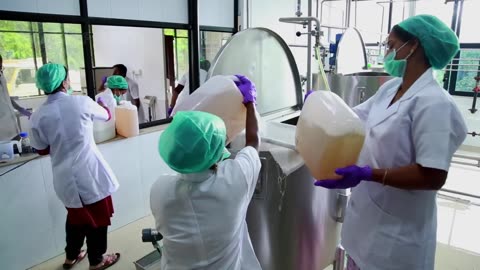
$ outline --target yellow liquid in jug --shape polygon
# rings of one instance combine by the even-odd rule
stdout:
[[[297,149],[302,156],[308,169],[316,180],[333,179],[341,178],[335,174],[335,169],[356,164],[364,141],[364,136],[359,134],[354,133],[338,136],[329,135],[322,128],[302,127],[301,121],[296,128],[304,131],[297,134],[296,141]]]

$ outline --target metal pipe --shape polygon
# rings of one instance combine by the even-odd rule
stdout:
[[[298,0],[297,3],[297,10],[295,14],[298,18],[299,17],[302,16],[301,7],[301,0]],[[309,5],[311,2],[311,0],[309,0]]]
[[[355,11],[355,17],[354,26],[356,29],[357,25],[357,13],[358,15],[357,11],[358,5],[358,1],[355,1],[355,9],[354,13]]]
[[[343,27],[328,25],[322,25],[321,27],[333,29],[346,30],[347,28],[348,27]]]
[[[443,189],[439,189],[441,190],[439,191],[446,192],[454,194],[468,197],[478,199],[480,199],[480,196],[478,195],[467,193],[456,191],[444,188],[441,188]]]
[[[352,0],[346,0],[346,9],[345,24],[344,26],[348,28],[349,26],[350,28],[350,18],[351,8],[351,4]]]
[[[307,60],[307,86],[306,91],[311,90],[312,82],[312,70],[311,72],[312,66],[311,68],[312,62],[312,39],[311,35],[312,31],[312,22],[311,19],[308,23],[308,31],[309,35],[307,37],[307,47],[308,45],[307,52],[308,55]],[[314,0],[308,0],[308,17],[312,17],[312,1]],[[320,31],[319,25],[317,25],[317,30]],[[317,36],[319,36],[319,33],[317,33]],[[319,43],[317,40],[317,44]]]

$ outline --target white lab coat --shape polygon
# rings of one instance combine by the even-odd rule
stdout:
[[[54,188],[58,197],[67,208],[80,208],[84,205],[92,204],[105,198],[117,190],[119,186],[117,179],[99,151],[94,141],[93,132],[93,119],[107,121],[109,113],[87,96],[71,96],[61,92],[48,96],[47,101],[31,116],[31,143],[34,148],[42,150],[50,146],[50,153],[52,165]]]
[[[0,72],[0,141],[9,141],[20,133],[19,127],[14,109],[8,91],[7,87],[7,83],[3,72]]]
[[[176,104],[180,104],[180,102],[190,95],[189,78],[189,73],[185,73],[187,74],[184,74],[178,83],[179,85],[183,85],[184,87],[182,91],[177,98]],[[202,69],[199,70],[200,80],[200,85],[202,85],[206,80],[208,73],[208,72]]]
[[[253,249],[246,224],[246,214],[249,203],[253,195],[261,167],[258,151],[251,147],[247,147],[238,153],[234,160],[227,160],[220,162],[216,173],[210,170],[203,173],[182,175],[173,175],[161,177],[152,187],[150,200],[152,212],[155,218],[157,230],[164,236],[162,252],[162,270],[199,269],[257,270],[261,268]]]
[[[353,109],[366,124],[366,139],[358,162],[360,166],[368,165],[374,168],[395,168],[418,163],[420,166],[448,171],[453,154],[465,139],[467,130],[462,116],[450,95],[437,84],[430,68],[411,87],[400,100],[388,107],[401,83],[401,79],[394,79],[386,83],[378,90],[377,94],[362,104]],[[342,232],[342,244],[361,270],[434,270],[437,213],[436,206],[436,191],[408,191],[372,182],[363,182],[353,190],[347,209]]]
[[[126,76],[126,80],[128,84],[128,89],[126,94],[126,99],[127,101],[131,101],[133,105],[132,99],[140,99],[140,104],[137,111],[138,115],[139,124],[144,123],[145,121],[145,116],[143,106],[143,104],[140,96],[138,83],[132,79]]]

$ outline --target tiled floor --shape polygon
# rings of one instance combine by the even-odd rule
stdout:
[[[136,269],[133,263],[147,254],[154,250],[151,244],[141,242],[141,230],[144,228],[150,228],[154,226],[154,222],[153,217],[148,216],[119,229],[113,232],[109,233],[108,244],[108,252],[117,252],[121,253],[121,258],[117,264],[109,268],[113,270],[134,270]],[[30,268],[32,270],[61,270],[65,258],[63,254],[61,255],[34,267]],[[73,268],[75,269],[82,270],[88,270],[88,259],[86,259]]]
[[[445,200],[439,200],[439,228],[438,237],[439,243],[437,247],[436,270],[480,270],[480,259],[478,231],[476,229],[480,228],[480,207],[471,207],[459,206],[458,203],[452,203]],[[134,262],[154,250],[150,244],[142,243],[140,240],[142,229],[151,227],[154,223],[153,218],[149,216],[128,225],[109,234],[109,252],[120,252],[122,256],[121,260],[114,266],[109,269],[116,270],[135,270]],[[60,270],[65,256],[63,254],[46,262],[31,268],[33,270]],[[88,269],[88,261],[84,260],[74,269]],[[468,221],[464,218],[474,215],[476,222]],[[457,216],[455,219],[452,211],[457,211]]]

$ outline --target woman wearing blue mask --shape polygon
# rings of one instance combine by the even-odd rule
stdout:
[[[338,189],[353,188],[342,230],[342,244],[349,256],[348,269],[377,270],[433,270],[436,244],[436,193],[445,183],[453,154],[464,141],[467,131],[463,118],[452,98],[438,83],[433,76],[433,69],[443,69],[459,51],[458,39],[453,31],[436,17],[428,15],[419,15],[410,18],[395,26],[388,37],[386,55],[384,63],[386,72],[397,78],[384,84],[372,98],[353,109],[364,122],[366,127],[366,138],[357,165],[337,169],[340,180],[319,180],[314,184],[325,188]]]

